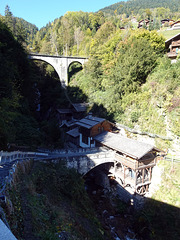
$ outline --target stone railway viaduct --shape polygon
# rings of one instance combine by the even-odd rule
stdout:
[[[77,62],[81,64],[83,66],[88,60],[88,58],[83,57],[65,56],[59,56],[35,54],[34,55],[33,53],[28,55],[28,58],[34,60],[39,60],[45,62],[49,64],[54,68],[58,75],[62,86],[63,87],[65,88],[68,84],[68,70],[71,64],[75,62]]]

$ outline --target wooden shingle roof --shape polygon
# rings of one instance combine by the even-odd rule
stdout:
[[[88,116],[78,121],[76,124],[80,126],[84,127],[88,129],[90,129],[94,126],[104,121],[105,121],[105,119],[91,116]]]
[[[57,109],[57,112],[61,114],[65,114],[72,113],[72,110],[70,109]]]
[[[68,131],[67,134],[73,137],[78,137],[80,135],[78,127],[77,127],[73,129]]]
[[[150,151],[154,149],[154,150],[159,152],[160,150],[156,148],[152,145],[145,143],[137,141],[136,140],[120,136],[120,135],[109,132],[102,132],[102,133],[94,137],[95,140],[108,147],[124,154],[133,158],[137,159],[137,160],[141,158],[145,155]]]
[[[86,103],[74,103],[72,104],[74,108],[76,111],[77,112],[85,112],[87,110],[88,104]]]

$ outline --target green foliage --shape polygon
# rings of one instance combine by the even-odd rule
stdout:
[[[99,106],[102,105],[111,114],[118,115],[122,110],[122,99],[128,94],[139,91],[141,85],[146,82],[147,77],[156,65],[157,53],[159,56],[163,49],[163,38],[154,32],[151,32],[147,31],[130,31],[125,33],[120,31],[118,31],[103,40],[100,45],[96,42],[98,31],[95,35],[91,43],[91,49],[93,49],[91,57],[85,66],[83,71],[77,75],[75,80],[71,84],[72,87],[74,83],[80,88],[84,94],[88,96],[90,102],[94,103]]]
[[[134,15],[141,14],[145,15],[146,17],[147,18],[151,16],[152,14],[152,10],[155,9],[155,14],[157,14],[157,16],[161,16],[162,18],[166,18],[170,16],[170,11],[174,13],[179,11],[179,1],[177,0],[173,1],[173,2],[169,0],[156,0],[152,1],[146,0],[137,0],[135,1],[121,1],[117,3],[101,9],[102,12],[112,15],[114,15],[114,11],[116,11],[117,14],[125,14],[128,16],[129,16],[133,13]],[[149,10],[150,8],[151,10],[151,11]]]
[[[86,13],[81,11],[79,12],[68,12],[62,17],[58,19],[51,23],[47,24],[45,28],[40,29],[37,33],[34,39],[33,46],[33,51],[37,51],[43,53],[55,54],[64,55],[85,55],[85,56],[89,55],[89,51],[91,38],[105,22],[105,18],[102,12],[94,13]]]
[[[57,123],[51,119],[55,118],[55,112],[58,107],[67,103],[65,95],[61,88],[57,74],[55,74],[51,67],[44,65],[36,65],[32,62],[28,61],[27,56],[20,43],[14,37],[6,25],[0,22],[0,99],[0,131],[1,135],[0,140],[0,149],[6,149],[9,142],[18,145],[27,145],[33,147],[43,144],[44,146],[46,144],[51,146],[55,145],[59,147],[63,145],[60,139],[62,133],[59,130]],[[43,119],[50,121],[45,124],[40,124]],[[38,104],[41,110],[37,113]]]
[[[12,12],[11,11],[9,6],[7,5],[5,9],[5,15],[6,16],[2,17],[2,21],[7,25],[9,29],[12,33],[18,42],[22,44],[26,44],[30,45],[28,46],[29,48],[32,46],[32,42],[34,37],[38,30],[38,28],[34,25],[30,23],[29,23],[23,19],[22,18],[14,17]]]
[[[17,200],[14,199],[16,191],[18,191],[18,205],[11,217],[10,226],[14,226],[19,208],[21,213],[21,225],[17,224],[17,230],[13,228],[15,235],[20,239],[25,237],[27,233],[24,227],[27,223],[32,230],[31,235],[35,239],[39,238],[42,239],[58,239],[58,235],[64,234],[71,238],[79,240],[87,239],[104,239],[100,224],[97,219],[91,202],[85,190],[83,180],[79,174],[73,169],[67,169],[62,162],[55,164],[49,163],[51,164],[36,162],[33,168],[30,175],[22,176],[20,184],[17,185],[17,190],[13,189],[11,196],[12,203],[16,206],[17,204]],[[26,202],[26,206],[24,207],[24,201]]]
[[[131,41],[127,41],[127,43],[122,46],[119,51],[119,56],[114,70],[113,77],[114,80],[117,85],[117,87],[119,90],[120,94],[122,94],[126,92],[136,91],[138,86],[145,82],[148,75],[152,70],[155,66],[156,62],[156,58],[155,54],[148,41],[144,38],[142,39],[134,39]]]
[[[168,156],[171,160],[172,158],[172,161],[162,161],[158,164],[160,168],[163,168],[164,170],[162,176],[162,182],[160,187],[158,191],[153,195],[153,199],[160,201],[162,201],[174,206],[179,207],[180,207],[180,190],[178,184],[180,180],[180,164],[176,162],[173,162],[173,157],[174,158],[176,158],[176,156],[172,156],[170,155]]]
[[[17,116],[17,113],[21,106],[20,102],[24,93],[24,87],[29,79],[29,77],[25,77],[28,73],[28,62],[25,54],[19,43],[14,39],[12,34],[9,32],[7,27],[0,21],[0,30],[1,34],[0,41],[0,86],[1,84],[0,90],[0,94],[1,98],[0,101],[1,121],[2,125],[0,126],[2,134],[7,141],[15,140],[16,136],[16,125],[13,124]]]
[[[135,112],[131,112],[131,120],[134,124],[134,122],[138,122],[138,119],[140,115],[138,112],[134,111]]]

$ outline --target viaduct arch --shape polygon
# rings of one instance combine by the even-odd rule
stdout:
[[[81,57],[59,56],[48,55],[34,54],[29,54],[28,58],[34,60],[38,60],[43,61],[48,63],[54,68],[58,75],[62,86],[64,89],[68,84],[68,69],[70,65],[74,62],[79,62],[83,66],[88,60],[88,58]]]

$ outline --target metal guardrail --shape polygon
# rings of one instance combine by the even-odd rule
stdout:
[[[42,151],[40,152],[24,152],[20,151],[8,152],[1,151],[0,154],[0,165],[10,162],[18,160],[21,160],[29,158],[49,158],[61,155],[74,155],[78,154],[78,153],[83,155],[86,154],[107,153],[106,149],[99,147],[101,148],[89,148],[85,149],[81,148],[75,149],[64,149],[56,150],[52,151],[47,149],[38,149]],[[108,152],[109,154],[109,151]]]
[[[180,159],[175,158],[173,157],[169,157],[165,156],[163,160],[173,162],[180,163]]]
[[[47,157],[49,155],[46,153],[30,152],[22,152],[18,151],[10,152],[5,152],[1,151],[0,154],[0,165],[2,165],[2,164],[18,160],[22,160],[28,158]]]

